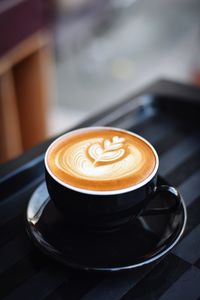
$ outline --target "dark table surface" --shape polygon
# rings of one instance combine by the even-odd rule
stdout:
[[[183,238],[175,248],[159,262],[140,269],[117,273],[91,273],[76,271],[61,265],[41,254],[32,244],[26,235],[24,218],[28,201],[35,188],[44,180],[44,172],[43,159],[45,151],[52,139],[40,144],[17,159],[0,166],[0,299],[93,299],[98,300],[113,299],[178,299],[189,300],[200,299],[200,141],[199,137],[200,89],[163,80],[126,99],[121,103],[82,123],[78,127],[82,127],[94,125],[103,125],[116,126],[133,130],[150,140],[158,151],[160,158],[160,175],[177,187],[183,196],[187,206],[188,218],[186,229]],[[137,107],[138,101],[142,97],[142,102],[153,99],[161,109],[159,114],[154,115],[153,106],[146,104]]]

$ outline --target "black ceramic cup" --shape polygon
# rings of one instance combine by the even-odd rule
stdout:
[[[153,147],[150,143],[140,136],[131,132],[127,132],[141,139],[151,147],[156,159],[156,165],[150,176],[140,183],[120,190],[100,191],[86,190],[72,186],[63,182],[55,176],[50,169],[47,162],[48,153],[52,146],[68,134],[72,134],[74,132],[70,132],[55,140],[49,147],[46,152],[45,159],[45,172],[47,188],[51,199],[53,200],[56,207],[66,217],[67,224],[84,229],[97,230],[111,230],[130,223],[136,216],[146,215],[163,214],[177,208],[180,203],[180,197],[178,191],[173,187],[165,185],[157,185],[157,175],[159,163],[158,155]],[[147,210],[146,208],[148,203],[159,193],[167,193],[172,201],[168,208],[161,209],[155,209]],[[118,130],[124,131],[124,130],[108,127],[98,127],[100,129],[103,128]],[[75,130],[81,132],[83,132],[89,128]],[[92,129],[97,127],[90,127]]]

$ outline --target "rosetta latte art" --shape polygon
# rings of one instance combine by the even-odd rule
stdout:
[[[105,128],[86,128],[74,131],[61,137],[51,145],[47,153],[47,161],[49,169],[54,177],[69,186],[83,189],[89,191],[103,191],[121,190],[141,183],[149,177],[153,173],[156,166],[156,157],[152,148],[145,140],[136,135],[119,129]]]
[[[102,162],[107,163],[112,162],[120,158],[124,155],[125,151],[125,149],[123,149],[123,146],[124,138],[120,138],[116,136],[114,136],[111,142],[108,138],[103,141],[103,145],[102,145],[99,143],[92,144],[89,148],[88,152],[89,152],[90,157],[94,159],[94,161],[93,165],[94,165],[99,162]]]
[[[69,146],[63,146],[57,153],[55,162],[57,167],[63,171],[74,176],[81,178],[96,180],[103,180],[118,179],[138,171],[144,165],[143,153],[132,143],[128,143],[125,138],[114,136],[110,138],[97,137],[97,138],[92,137],[87,140],[83,140]]]

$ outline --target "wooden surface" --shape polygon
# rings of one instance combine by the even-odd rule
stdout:
[[[0,162],[5,161],[3,160],[8,160],[22,153],[22,144],[19,119],[17,104],[17,101],[15,91],[15,85],[12,72],[8,70],[5,74],[0,77],[0,133],[1,137],[0,158]]]
[[[47,136],[46,120],[47,104],[47,90],[46,81],[48,77],[47,71],[49,63],[48,56],[48,49],[44,47],[30,55],[25,59],[21,62],[16,65],[13,70],[16,86],[16,93],[18,101],[18,107],[22,137],[23,149],[27,149],[40,142]]]
[[[47,137],[46,119],[48,106],[47,104],[49,95],[48,91],[50,87],[49,81],[50,73],[49,69],[52,62],[50,47],[50,38],[46,32],[38,32],[25,40],[10,51],[0,59],[0,112],[1,116],[0,121],[1,128],[0,131],[2,143],[0,147],[0,162],[3,162],[20,154],[25,150],[35,145],[43,140]]]
[[[25,58],[32,54],[33,53],[49,44],[50,38],[49,34],[46,32],[42,31],[38,31],[27,38],[13,48],[8,51],[7,53],[0,57],[0,75],[3,74]]]

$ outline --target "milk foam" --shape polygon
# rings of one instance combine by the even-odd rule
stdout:
[[[85,190],[92,191],[94,190],[99,192],[108,191],[120,190],[136,186],[155,174],[158,164],[156,153],[148,142],[136,135],[126,131],[110,128],[96,127],[98,128],[87,128],[78,130],[65,135],[54,142],[49,148],[47,152],[46,159],[49,170],[54,178],[60,180],[64,184]]]
[[[130,174],[137,173],[141,169],[145,162],[145,152],[137,148],[133,143],[127,142],[126,138],[118,137],[117,135],[110,138],[99,137],[95,138],[89,138],[76,143],[70,146],[64,145],[57,153],[55,157],[55,163],[57,167],[65,173],[81,178],[95,180],[102,180],[100,181],[119,179]]]

